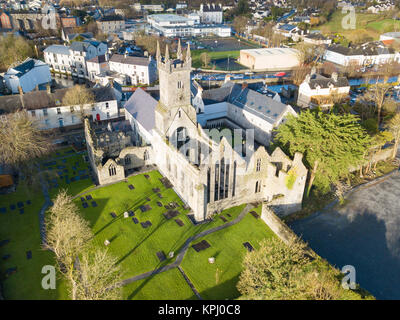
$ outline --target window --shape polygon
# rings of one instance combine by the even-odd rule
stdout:
[[[43,115],[46,116],[48,115],[48,110],[47,109],[43,109]]]
[[[75,117],[73,114],[71,117],[71,123],[75,123]]]
[[[57,114],[61,114],[61,109],[59,108],[57,108]]]
[[[50,120],[49,119],[45,119],[45,126],[48,127],[49,127],[50,123]]]
[[[112,176],[116,175],[116,169],[114,165],[115,164],[111,164],[109,167],[109,175]]]
[[[72,106],[70,106],[70,112],[73,113],[74,111],[74,107]]]
[[[178,89],[184,88],[183,87],[182,81],[178,81],[177,85]]]
[[[259,181],[257,181],[255,187],[255,193],[256,193],[260,192],[261,188],[261,182]]]
[[[105,105],[106,109],[110,108],[109,107],[109,103],[107,101]]]
[[[126,156],[125,159],[125,165],[127,165],[131,164],[131,158],[128,156]]]
[[[256,166],[256,171],[259,172],[261,168],[261,159],[257,159]]]
[[[147,150],[145,150],[144,153],[143,157],[145,161],[149,159],[149,154]]]
[[[110,114],[111,113],[107,112],[107,116],[108,120],[110,118]]]
[[[36,116],[36,112],[35,111],[31,111],[31,116],[34,117]]]

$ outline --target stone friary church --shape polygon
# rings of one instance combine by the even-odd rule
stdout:
[[[245,85],[228,82],[218,89],[204,90],[196,83],[190,83],[191,63],[190,46],[184,58],[179,42],[176,60],[169,57],[168,46],[163,58],[158,47],[156,55],[159,75],[159,97],[155,97],[139,87],[125,105],[125,122],[109,124],[103,130],[94,128],[88,119],[84,122],[89,158],[100,185],[124,179],[131,172],[154,164],[162,175],[169,179],[178,195],[192,209],[196,221],[202,221],[211,215],[224,209],[246,203],[265,201],[281,216],[300,209],[306,181],[307,170],[302,162],[302,154],[297,153],[292,160],[278,147],[270,155],[265,148],[270,142],[272,130],[283,122],[288,114],[297,114],[291,107],[250,89]]]

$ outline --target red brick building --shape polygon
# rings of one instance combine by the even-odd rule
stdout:
[[[5,12],[2,12],[0,16],[1,28],[6,29],[11,29],[13,28],[10,16]]]
[[[79,17],[75,17],[72,16],[68,17],[60,17],[62,27],[67,28],[74,28],[79,26],[80,24],[80,22]]]

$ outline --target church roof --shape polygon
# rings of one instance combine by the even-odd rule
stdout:
[[[149,131],[153,129],[155,125],[155,110],[158,103],[153,97],[142,89],[138,87],[129,99],[124,106],[125,110],[131,114],[136,121],[142,125],[145,130]]]

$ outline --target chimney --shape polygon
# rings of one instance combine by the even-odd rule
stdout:
[[[230,81],[231,81],[231,77],[228,73],[225,77],[224,83],[226,83]]]
[[[332,80],[336,82],[338,81],[338,74],[335,72],[333,72],[331,76]]]
[[[242,85],[242,90],[246,89],[248,86],[247,82],[243,82]]]
[[[24,100],[22,87],[20,86],[18,86],[20,100],[21,102],[22,108],[25,109]]]

